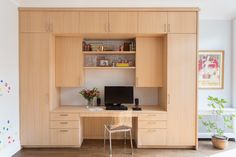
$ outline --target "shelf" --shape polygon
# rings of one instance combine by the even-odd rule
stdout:
[[[84,69],[122,69],[126,70],[131,69],[136,69],[136,67],[84,67]]]
[[[83,51],[83,54],[85,54],[97,55],[102,54],[100,55],[109,54],[107,55],[111,54],[109,55],[116,54],[125,54],[123,55],[130,54],[134,54],[137,52],[135,51]]]

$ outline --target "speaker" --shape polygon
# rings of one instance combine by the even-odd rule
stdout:
[[[138,106],[139,104],[139,99],[137,98],[135,98],[135,106]]]
[[[101,98],[97,98],[97,106],[101,106]]]

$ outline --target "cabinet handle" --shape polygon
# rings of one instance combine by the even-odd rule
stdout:
[[[111,32],[111,26],[112,25],[108,24],[109,28],[108,26],[108,31]]]
[[[53,32],[53,24],[50,24],[50,32]]]
[[[148,129],[148,132],[155,132],[157,130],[153,129]]]
[[[68,130],[60,130],[60,132],[68,132]]]
[[[168,24],[168,29],[167,27],[169,33],[170,31],[170,24]]]
[[[167,26],[168,25],[164,24],[164,32],[167,32]]]
[[[60,122],[60,124],[68,124],[68,122]]]
[[[68,116],[68,114],[60,114],[60,116],[64,116],[62,117]]]
[[[146,116],[156,116],[156,114],[149,114]]]
[[[170,94],[168,94],[167,99],[167,104],[170,104]]]
[[[156,124],[156,122],[154,121],[149,121],[148,124]]]
[[[136,82],[136,86],[138,86],[138,77],[136,77],[136,81],[134,82]]]
[[[107,24],[104,24],[104,29],[106,33],[107,31]]]

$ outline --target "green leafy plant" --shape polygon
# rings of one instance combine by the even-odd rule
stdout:
[[[225,128],[233,129],[232,121],[236,116],[235,114],[225,115],[224,112],[225,105],[227,102],[226,100],[222,99],[220,99],[216,97],[209,96],[208,99],[209,103],[208,106],[211,107],[212,111],[212,115],[215,117],[214,120],[203,120],[203,117],[201,116],[199,116],[199,120],[200,119],[202,123],[206,128],[209,133],[214,133],[214,137],[215,136],[221,137],[224,136]],[[218,126],[217,121],[221,118],[223,118],[224,125],[222,127]]]

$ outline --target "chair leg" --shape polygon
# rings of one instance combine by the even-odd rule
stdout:
[[[110,157],[112,154],[112,143],[111,136],[111,132],[109,132],[109,136],[110,146]]]
[[[105,151],[106,143],[106,128],[104,126],[104,149]]]
[[[132,131],[130,129],[130,137],[131,149],[131,153],[133,156],[133,148],[132,135]]]
[[[124,144],[126,144],[126,132],[124,132]]]

